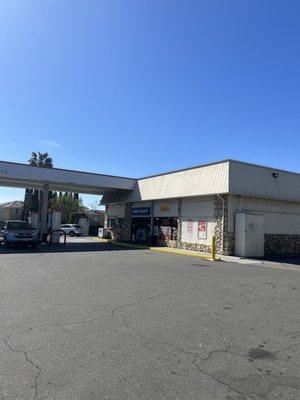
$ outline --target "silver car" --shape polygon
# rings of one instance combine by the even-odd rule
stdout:
[[[35,248],[39,245],[39,238],[37,233],[35,229],[29,223],[25,221],[15,220],[7,220],[1,228],[0,226],[0,240],[2,240],[6,248],[15,245],[30,245]]]
[[[68,235],[73,237],[76,236],[78,237],[82,235],[83,234],[83,230],[81,226],[77,224],[62,224],[61,226],[61,230],[62,230]]]

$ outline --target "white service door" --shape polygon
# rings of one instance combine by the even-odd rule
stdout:
[[[264,256],[264,215],[245,214],[245,252],[244,256],[249,257],[260,257]]]

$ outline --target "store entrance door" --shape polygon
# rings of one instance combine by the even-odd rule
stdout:
[[[148,243],[148,240],[150,232],[151,222],[151,218],[149,217],[141,218],[143,217],[135,217],[137,218],[132,218],[132,230],[131,241],[139,243],[144,243],[142,244]]]

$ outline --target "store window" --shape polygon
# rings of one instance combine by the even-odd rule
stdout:
[[[149,239],[149,236],[151,224],[151,219],[148,217],[143,218],[139,217],[135,217],[137,218],[132,218],[131,223],[132,221],[131,228],[131,240],[135,242],[142,243],[147,243]]]
[[[159,218],[154,218],[154,236],[158,239],[156,240],[162,242],[172,240],[177,240],[178,230],[178,218],[176,217],[163,217]]]

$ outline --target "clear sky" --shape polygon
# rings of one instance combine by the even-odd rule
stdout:
[[[49,151],[57,167],[136,177],[226,158],[232,158],[300,171],[300,2],[281,0],[125,0],[11,0],[0,2],[0,159],[26,163],[32,151]],[[20,191],[0,189],[0,201],[23,196]],[[85,196],[86,205],[95,201]]]

